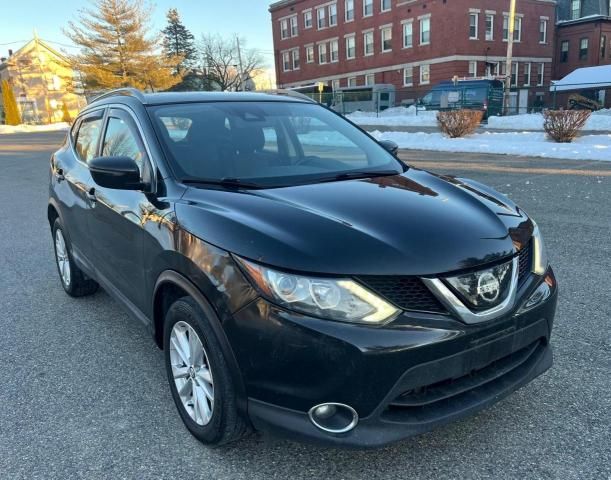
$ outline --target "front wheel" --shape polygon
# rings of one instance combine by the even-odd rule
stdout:
[[[168,310],[164,325],[164,353],[167,373],[172,395],[182,420],[190,432],[203,443],[210,445],[222,445],[241,438],[249,429],[237,410],[235,388],[218,340],[209,320],[191,297],[184,297],[174,302]]]

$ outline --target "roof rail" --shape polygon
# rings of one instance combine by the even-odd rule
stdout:
[[[272,89],[268,90],[262,90],[257,93],[263,93],[273,95],[281,95],[299,99],[307,101],[311,103],[319,103],[312,98],[306,95],[292,90],[286,89]]]
[[[143,93],[139,90],[135,88],[129,87],[120,88],[111,90],[100,95],[94,98],[91,103],[97,102],[96,101],[115,96],[129,96],[134,97],[141,101],[143,104],[147,102],[146,101]]]

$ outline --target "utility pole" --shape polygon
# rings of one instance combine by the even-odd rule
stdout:
[[[504,103],[504,114],[507,115],[509,111],[510,105],[511,77],[512,79],[512,62],[513,50],[514,36],[515,22],[516,0],[510,0],[510,9],[508,23],[507,53],[506,62],[505,96]],[[519,72],[516,72],[516,80],[518,75]]]
[[[236,36],[237,53],[238,57],[239,67],[239,88],[238,86],[239,91],[242,91],[243,87],[243,67],[241,53],[240,45],[240,41],[238,36]]]

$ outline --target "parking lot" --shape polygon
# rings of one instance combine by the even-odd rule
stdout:
[[[175,409],[166,380],[162,357],[146,330],[103,291],[84,299],[73,299],[64,294],[56,273],[46,215],[48,156],[64,138],[62,133],[0,135],[0,297],[0,479],[136,478],[281,479],[315,478],[334,479],[380,478],[423,479],[611,479],[611,202],[611,162],[584,162],[442,153],[402,152],[405,159],[430,170],[475,178],[509,195],[540,223],[561,288],[554,335],[555,365],[549,372],[503,401],[476,416],[381,450],[361,452],[315,447],[257,435],[223,449],[208,449],[197,442],[185,429]]]

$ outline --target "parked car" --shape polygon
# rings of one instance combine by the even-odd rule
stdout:
[[[501,115],[503,110],[503,96],[504,88],[503,83],[499,80],[487,80],[474,80],[444,81],[437,84],[422,98],[420,104],[428,110],[444,110],[467,109],[482,110],[484,113],[484,118]]]
[[[48,212],[60,281],[67,294],[76,297],[92,294],[101,286],[151,331],[154,341],[162,349],[171,391],[178,412],[191,434],[206,444],[219,445],[239,438],[252,428],[287,435],[297,439],[344,446],[376,447],[433,429],[493,404],[547,370],[553,362],[550,341],[558,290],[537,225],[520,207],[491,188],[471,180],[437,175],[411,167],[397,158],[395,144],[377,141],[336,113],[312,101],[287,96],[246,93],[143,93],[125,88],[102,96],[81,111],[61,148],[51,157]]]

